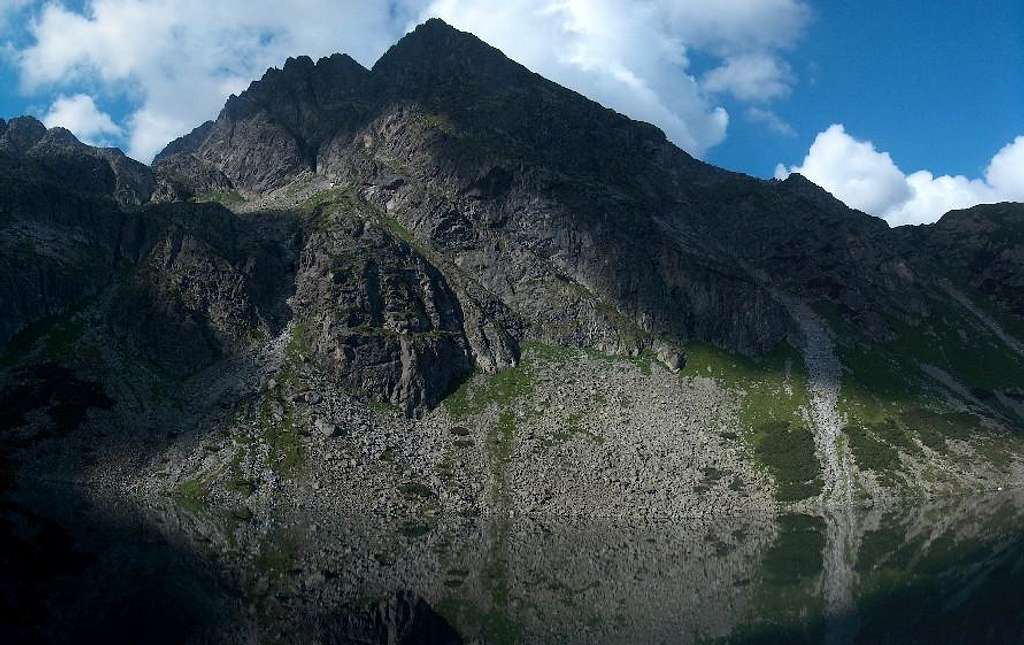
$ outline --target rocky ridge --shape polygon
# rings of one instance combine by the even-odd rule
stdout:
[[[63,382],[31,381],[59,393],[3,417],[9,451],[29,446],[23,472],[267,511],[285,499],[388,512],[692,515],[792,504],[808,506],[992,488],[1020,481],[1024,359],[1015,350],[1023,320],[1011,286],[1022,276],[1022,205],[1006,204],[949,214],[934,226],[891,230],[882,221],[850,209],[797,174],[782,182],[759,180],[708,166],[676,148],[653,126],[633,121],[534,74],[470,35],[433,20],[411,32],[368,71],[346,56],[291,59],[228,101],[219,117],[166,147],[150,168],[25,118],[0,123],[0,296],[4,402],[15,401],[39,365],[57,364],[101,388],[114,404],[106,408],[77,400],[80,419],[72,436],[49,434]]]

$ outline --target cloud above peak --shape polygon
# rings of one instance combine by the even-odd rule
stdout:
[[[472,32],[531,69],[637,119],[649,121],[661,127],[676,144],[699,157],[724,139],[730,119],[726,110],[715,103],[714,93],[729,93],[740,101],[763,102],[786,96],[793,82],[792,73],[777,52],[792,46],[801,35],[811,14],[801,0],[721,0],[715,3],[686,0],[508,0],[500,4],[478,0],[435,0],[419,14],[420,20],[435,15],[461,29]],[[700,50],[720,59],[722,64],[701,82],[690,74],[689,50]]]
[[[396,20],[404,24],[409,16],[391,11],[386,3],[365,3],[356,1],[298,0],[287,4],[265,0],[88,0],[79,11],[57,3],[45,4],[28,26],[29,43],[15,54],[24,93],[87,89],[118,97],[133,106],[124,125],[128,154],[147,162],[167,142],[217,114],[228,95],[245,88],[250,81],[291,55],[323,56],[343,49],[365,64],[371,64],[402,31]]]
[[[113,139],[122,135],[122,129],[116,125],[110,115],[100,110],[91,96],[84,94],[78,94],[71,96],[59,95],[41,120],[48,127],[61,126],[73,132],[81,141],[94,145],[107,145]]]
[[[389,2],[364,2],[357,0],[218,0],[86,0],[79,6],[48,2],[29,10],[26,38],[14,54],[23,92],[29,95],[86,95],[128,102],[127,117],[119,125],[129,154],[148,161],[166,142],[216,114],[228,94],[240,91],[253,79],[290,56],[304,54],[317,57],[343,50],[368,67],[413,24],[436,15],[457,27],[472,32],[530,68],[630,116],[657,124],[677,144],[699,157],[725,137],[730,117],[715,97],[726,94],[742,102],[763,104],[788,93],[794,79],[781,55],[799,38],[811,15],[804,0],[720,0],[714,4],[693,0],[505,0],[393,0]],[[691,68],[689,51],[699,50],[720,67],[701,82]]]
[[[921,170],[907,175],[898,167],[889,154],[878,150],[872,142],[859,140],[847,133],[843,124],[835,124],[818,134],[801,165],[788,167],[779,164],[774,175],[781,180],[797,171],[850,206],[885,219],[892,225],[932,223],[951,210],[970,207],[978,204],[1005,201],[1024,201],[1024,136],[1018,136],[993,156],[982,178],[968,178],[964,176],[935,175],[927,170]]]

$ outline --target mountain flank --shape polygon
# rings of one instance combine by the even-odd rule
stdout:
[[[432,19],[407,35],[368,70],[346,55],[291,58],[227,101],[218,117],[168,145],[149,167],[26,117],[0,122],[0,435],[5,459],[18,465],[17,482],[54,477],[266,516],[281,502],[432,518],[439,513],[545,513],[619,516],[708,514],[788,506],[815,508],[990,489],[1021,482],[1024,447],[1024,204],[995,204],[949,213],[934,225],[896,228],[845,205],[800,175],[766,181],[715,168],[674,147],[656,127],[629,119],[527,70],[471,35]]]

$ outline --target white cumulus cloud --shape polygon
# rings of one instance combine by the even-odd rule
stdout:
[[[127,99],[134,108],[122,126],[130,155],[148,161],[166,142],[216,114],[228,94],[239,91],[270,66],[279,66],[287,56],[305,54],[315,58],[342,50],[368,67],[414,23],[435,15],[496,45],[512,58],[561,83],[633,117],[656,123],[680,146],[699,156],[724,138],[729,116],[691,74],[687,51],[696,48],[736,70],[739,61],[770,60],[770,66],[721,87],[744,100],[763,101],[789,90],[788,68],[779,56],[798,39],[810,16],[804,0],[609,0],[395,0],[386,3],[355,0],[217,0],[87,0],[78,6],[52,2],[35,10],[27,31],[30,42],[16,53],[23,91],[28,93],[73,92],[84,86]]]
[[[885,219],[892,225],[915,224],[934,222],[950,210],[1001,201],[1024,201],[1024,136],[1020,136],[997,152],[988,165],[983,178],[968,178],[962,175],[935,175],[925,169],[906,175],[896,164],[888,153],[879,151],[872,142],[859,140],[848,134],[842,124],[834,124],[818,134],[801,165],[788,167],[779,164],[774,175],[781,179],[796,171],[819,185],[850,206]]]
[[[1008,200],[1024,202],[1024,136],[1018,136],[1013,141],[1002,148],[992,159],[986,171],[986,182],[998,193]]]
[[[112,137],[119,137],[122,133],[121,128],[115,124],[110,115],[100,110],[91,96],[84,94],[78,94],[71,96],[59,95],[42,118],[43,123],[48,127],[61,126],[71,131],[81,141],[95,145],[106,145]]]

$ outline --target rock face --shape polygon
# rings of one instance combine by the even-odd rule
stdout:
[[[884,222],[849,208],[798,174],[782,182],[759,180],[709,166],[673,146],[657,128],[627,118],[531,72],[469,34],[432,19],[404,37],[368,71],[346,55],[292,58],[228,101],[218,117],[168,145],[149,169],[114,150],[85,146],[68,132],[23,116],[0,125],[0,346],[38,321],[51,320],[83,305],[109,328],[112,344],[131,368],[179,379],[233,377],[241,364],[259,364],[272,378],[238,396],[257,398],[282,389],[281,378],[303,372],[415,418],[432,409],[476,371],[493,372],[517,365],[524,342],[541,342],[634,357],[654,356],[674,372],[685,367],[685,346],[713,345],[734,354],[761,356],[807,332],[792,315],[793,303],[808,303],[851,324],[865,342],[889,342],[949,301],[944,280],[962,282],[1013,322],[1024,323],[1021,206],[1003,205],[950,214],[930,228],[890,230]]]
[[[692,173],[716,172],[671,146],[657,129],[627,119],[535,75],[473,37],[431,20],[394,47],[368,72],[346,57],[290,59],[282,70],[272,70],[240,96],[231,98],[216,122],[172,144],[159,163],[214,167],[242,192],[266,192],[312,172],[337,184],[357,187],[358,194],[430,245],[446,265],[454,265],[528,321],[535,334],[556,342],[591,345],[632,353],[651,348],[656,337],[699,338],[747,352],[765,351],[786,334],[785,313],[748,272],[733,261],[728,251],[696,237],[674,190]],[[201,179],[194,191],[205,190],[209,184]]]
[[[110,325],[130,340],[141,355],[180,376],[191,374],[226,356],[239,354],[263,340],[279,334],[290,317],[285,301],[294,289],[297,226],[293,221],[260,217],[239,219],[218,205],[186,205],[176,204],[150,209],[145,216],[126,222],[136,240],[124,260],[134,265],[130,275],[115,283],[108,317]]]
[[[46,135],[45,129],[35,120],[15,119],[0,138],[0,241],[0,342],[6,343],[13,335],[35,321],[64,312],[75,303],[97,294],[116,269],[117,248],[124,215],[112,199],[93,192],[89,180],[98,177],[109,190],[116,183],[110,167],[89,155],[58,155],[56,159],[38,160],[29,156]],[[69,173],[63,178],[54,175],[54,171]],[[68,190],[69,185],[89,190]]]
[[[441,273],[409,245],[392,237],[387,231],[358,217],[338,213],[325,217],[308,238],[300,261],[293,307],[316,359],[343,385],[375,393],[375,398],[401,406],[409,415],[433,406],[473,369],[472,352],[463,327],[464,316],[457,297]]]
[[[1002,203],[989,205],[980,205],[969,209],[949,212],[935,224],[899,229],[906,252],[919,259],[936,263],[950,276],[966,281],[971,288],[993,300],[1002,309],[1018,319],[1024,319],[1024,217],[1024,203]]]

